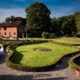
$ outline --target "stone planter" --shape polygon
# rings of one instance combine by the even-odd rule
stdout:
[[[75,72],[77,76],[80,76],[80,69],[77,69]]]

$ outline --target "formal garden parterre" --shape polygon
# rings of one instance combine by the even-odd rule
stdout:
[[[18,45],[16,48],[15,45],[13,49],[13,46],[10,46],[12,50],[10,50],[8,51],[12,54],[9,54],[6,60],[7,65],[15,69],[27,71],[36,71],[38,69],[46,67],[53,65],[54,65],[64,56],[72,53],[79,52],[80,50],[80,49],[73,46],[68,45],[68,46],[62,44],[62,45],[50,42],[52,40],[46,39],[39,39],[39,43],[38,41],[38,38],[36,38],[32,40],[33,39],[31,39],[28,44],[22,45]],[[47,49],[51,50],[49,51],[47,51]],[[75,42],[74,39],[73,42]],[[34,50],[37,49],[39,50]],[[46,51],[44,51],[45,49]]]

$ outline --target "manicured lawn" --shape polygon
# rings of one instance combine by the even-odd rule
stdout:
[[[53,41],[61,42],[61,43],[74,44],[80,44],[80,38],[68,38],[64,37],[66,38],[63,37],[61,38],[53,39]]]
[[[32,44],[28,45],[17,46],[19,47],[15,48],[17,52],[18,51],[22,56],[21,60],[20,58],[21,56],[17,53],[13,56],[12,61],[17,64],[19,64],[30,67],[41,67],[50,65],[54,64],[61,59],[64,55],[72,53],[78,51],[78,49],[74,47],[60,45],[49,42],[45,43],[38,44],[30,45]],[[44,52],[38,51],[34,51],[35,48],[41,48],[39,47],[45,48],[53,50],[49,52],[45,52],[43,51]]]
[[[76,38],[70,37],[71,38],[67,37],[61,37],[59,38],[48,39],[40,38],[29,38],[32,40],[51,40],[55,42],[63,43],[67,44],[71,44],[75,45],[80,44],[80,38]]]

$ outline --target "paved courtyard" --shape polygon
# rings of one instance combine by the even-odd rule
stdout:
[[[62,63],[55,65],[57,66],[49,71],[43,72],[25,72],[12,69],[6,66],[5,61],[4,60],[0,60],[0,80],[80,80],[80,77],[76,76],[75,71],[74,71],[68,67],[67,61],[69,60],[69,56],[65,57],[67,58],[64,57],[61,62]],[[35,75],[35,76],[32,75],[36,74]]]

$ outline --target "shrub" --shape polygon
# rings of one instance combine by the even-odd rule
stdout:
[[[43,32],[42,34],[42,38],[48,38],[49,37],[49,33],[47,32]]]
[[[76,64],[77,63],[73,61],[78,58],[79,56],[80,58],[80,54],[79,54],[75,56],[74,56],[70,59],[68,63],[69,65],[72,69],[76,69],[80,68],[80,65]]]
[[[80,32],[78,32],[77,35],[77,37],[80,37]]]
[[[49,38],[55,38],[56,37],[54,33],[49,33]]]
[[[2,55],[0,52],[0,59]]]
[[[0,43],[4,45],[14,44],[18,44],[25,43],[25,41],[21,41],[13,40],[0,40]]]

